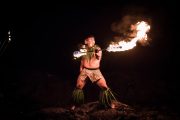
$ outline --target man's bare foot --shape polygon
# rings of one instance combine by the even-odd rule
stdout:
[[[71,110],[75,110],[76,106],[74,104],[71,108]]]
[[[114,104],[112,101],[111,106],[111,108],[114,109],[116,108],[115,102]]]

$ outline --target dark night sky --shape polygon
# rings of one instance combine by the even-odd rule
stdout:
[[[85,36],[90,33],[94,34],[96,38],[96,42],[103,48],[107,47],[108,42],[110,42],[114,33],[111,29],[111,25],[113,22],[121,20],[123,16],[128,15],[142,16],[151,19],[151,29],[150,33],[151,41],[149,46],[143,46],[139,45],[130,51],[118,53],[104,53],[101,67],[105,77],[115,79],[115,77],[129,75],[133,74],[135,77],[134,79],[138,81],[138,79],[151,80],[155,83],[152,87],[158,87],[154,81],[159,82],[166,86],[159,89],[166,98],[168,96],[176,98],[178,94],[178,81],[176,69],[179,64],[177,59],[178,55],[177,38],[178,34],[175,26],[178,21],[176,20],[177,14],[176,4],[172,1],[171,3],[151,2],[138,3],[132,2],[124,2],[117,4],[107,4],[103,5],[94,3],[90,4],[55,4],[39,6],[39,5],[17,7],[10,5],[6,12],[5,9],[1,14],[0,33],[1,42],[2,41],[7,38],[7,31],[11,29],[12,37],[12,42],[9,43],[4,53],[1,57],[1,75],[0,79],[2,83],[1,89],[2,96],[4,96],[8,93],[12,93],[12,91],[17,91],[12,94],[18,94],[19,91],[23,90],[23,86],[29,83],[28,77],[32,77],[35,74],[44,77],[44,75],[54,75],[61,81],[69,81],[72,88],[73,84],[71,81],[75,81],[79,68],[79,61],[74,61],[72,55],[73,51],[77,49],[77,44],[82,43]],[[111,86],[117,89],[117,85],[111,82]],[[42,77],[39,82],[43,82]],[[36,80],[35,84],[40,84]],[[53,81],[48,81],[49,85]],[[166,94],[168,90],[172,90]],[[143,82],[142,87],[145,83],[147,82]]]

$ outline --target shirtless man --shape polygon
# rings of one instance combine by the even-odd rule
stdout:
[[[84,101],[84,97],[83,88],[85,85],[87,76],[92,82],[92,83],[96,83],[102,90],[100,93],[100,95],[99,100],[100,104],[104,105],[104,106],[113,108],[115,107],[112,101],[116,100],[116,99],[112,93],[112,92],[108,86],[107,85],[105,79],[102,74],[99,68],[100,66],[100,62],[102,57],[102,53],[101,48],[97,45],[95,44],[95,40],[94,36],[91,35],[87,37],[86,38],[84,42],[85,42],[85,48],[87,52],[86,55],[82,56],[81,60],[80,69],[80,73],[77,79],[76,87],[74,91],[72,96],[74,101],[74,104],[71,109],[74,110],[75,108],[75,104],[82,104]]]

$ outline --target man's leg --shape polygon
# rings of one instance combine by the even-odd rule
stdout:
[[[112,102],[117,101],[115,97],[110,89],[107,85],[105,79],[102,78],[97,81],[97,85],[102,89],[100,93],[99,100],[100,104],[106,107],[108,107],[115,108],[115,104]]]
[[[106,83],[105,79],[102,78],[97,81],[97,85],[102,89],[107,89],[108,87]]]
[[[84,89],[82,88],[84,87],[86,83],[85,78],[83,79],[79,77],[78,77],[76,85],[76,88],[80,89]]]
[[[86,83],[85,79],[86,79],[87,76],[83,76],[80,74],[77,80],[76,87],[73,92],[72,96],[73,100],[73,104],[74,104],[71,108],[73,111],[75,109],[75,105],[80,105],[84,103],[84,95],[83,90],[82,90]]]

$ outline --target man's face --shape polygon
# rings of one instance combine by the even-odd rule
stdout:
[[[85,44],[89,47],[93,47],[95,43],[95,41],[94,37],[90,37],[85,40]]]

